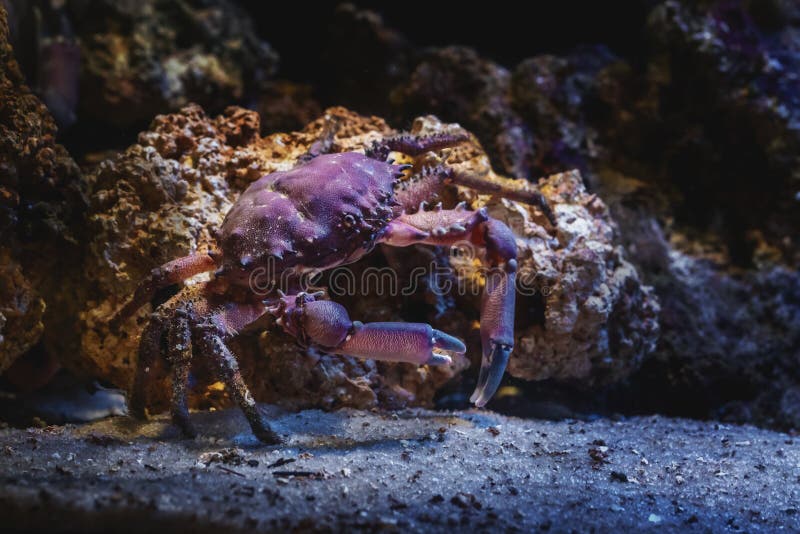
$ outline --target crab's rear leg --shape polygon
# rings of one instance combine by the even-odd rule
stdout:
[[[180,309],[176,312],[172,323],[169,328],[167,337],[168,343],[168,360],[171,367],[172,383],[171,414],[173,423],[188,437],[194,437],[196,433],[190,421],[187,398],[187,391],[192,353],[191,332],[187,310]]]
[[[465,134],[451,134],[443,133],[426,136],[418,136],[406,134],[388,138],[376,142],[365,152],[368,157],[384,161],[387,159],[390,152],[401,152],[413,157],[432,151],[452,147],[461,143],[469,139],[469,136]]]
[[[276,444],[281,443],[281,438],[270,426],[265,417],[260,411],[241,375],[236,358],[228,347],[223,338],[223,333],[213,326],[203,325],[195,329],[194,338],[198,351],[212,363],[220,380],[224,383],[228,392],[244,414],[255,436],[262,442],[268,444]]]
[[[196,435],[189,419],[187,396],[187,389],[191,360],[191,336],[188,315],[184,308],[179,308],[168,320],[155,313],[141,334],[135,378],[129,403],[129,409],[132,415],[140,419],[147,419],[147,408],[146,387],[162,348],[162,340],[166,331],[167,348],[167,360],[171,369],[172,381],[171,414],[173,423],[177,425],[185,435],[192,438]]]
[[[554,228],[557,224],[555,216],[547,201],[541,193],[535,190],[524,180],[509,181],[505,183],[488,179],[478,175],[467,173],[445,165],[440,165],[432,167],[427,167],[409,178],[407,182],[401,182],[396,192],[396,197],[402,208],[410,212],[415,211],[421,202],[437,197],[444,185],[451,184],[463,186],[485,194],[489,194],[535,206],[539,208]]]
[[[475,245],[485,249],[488,266],[481,305],[480,326],[483,352],[481,369],[476,389],[470,399],[478,406],[484,406],[495,393],[501,382],[514,342],[514,318],[516,262],[517,250],[514,235],[503,222],[489,218],[485,210],[469,211],[463,209],[451,210],[419,211],[411,215],[405,214],[390,223],[382,239],[387,245],[406,246],[413,244],[451,245],[468,240]]]
[[[383,322],[363,323],[351,320],[345,308],[341,305],[332,301],[318,300],[306,293],[282,298],[281,305],[274,311],[284,329],[305,345],[312,345],[332,353],[354,356],[369,359],[417,364],[438,365],[451,363],[451,353],[463,354],[467,349],[460,340],[423,323]]]
[[[139,342],[137,363],[129,403],[129,412],[135,417],[141,419],[147,418],[147,401],[146,392],[147,384],[154,366],[161,353],[162,340],[165,330],[165,326],[161,319],[154,314],[143,330]]]
[[[181,282],[198,274],[214,270],[217,266],[215,261],[209,254],[197,254],[176,259],[153,269],[147,278],[141,281],[137,287],[132,298],[110,318],[109,323],[112,329],[116,330],[124,320],[128,318],[147,302],[151,301],[159,289]]]
[[[309,147],[305,153],[298,158],[297,165],[302,165],[321,155],[330,153],[334,150],[335,138],[340,126],[339,121],[334,117],[328,117],[319,136]]]
[[[130,403],[132,415],[146,418],[146,385],[152,375],[151,368],[157,362],[162,350],[163,341],[167,342],[167,358],[172,370],[172,388],[171,411],[173,422],[190,437],[195,434],[190,423],[186,395],[188,377],[192,356],[204,357],[210,362],[232,398],[241,408],[257,438],[268,444],[280,443],[280,437],[275,433],[259,410],[239,371],[238,364],[226,341],[258,320],[267,311],[260,301],[233,303],[221,301],[210,285],[206,283],[186,288],[158,308],[145,328],[140,341],[138,363]]]

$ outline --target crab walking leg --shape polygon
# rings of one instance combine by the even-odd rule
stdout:
[[[475,175],[456,171],[451,168],[444,168],[445,183],[452,183],[466,187],[482,193],[492,194],[499,197],[517,201],[538,207],[543,213],[553,227],[557,225],[554,213],[543,195],[537,191],[530,190],[527,181],[519,180],[520,185],[512,186],[488,180]]]
[[[237,360],[223,340],[224,333],[219,331],[217,327],[204,325],[195,329],[194,340],[200,352],[213,363],[219,378],[225,385],[231,396],[243,412],[256,437],[265,444],[278,444],[282,441],[279,435],[274,432],[259,409],[240,373]]]
[[[541,193],[532,189],[529,183],[523,180],[516,180],[514,184],[495,181],[480,176],[459,171],[451,167],[441,166],[427,167],[412,176],[398,188],[396,195],[398,201],[406,211],[415,211],[423,200],[435,198],[439,195],[443,185],[454,184],[469,188],[482,193],[489,194],[535,206],[539,208],[554,228],[557,224],[555,216],[547,201]]]
[[[124,306],[113,315],[109,322],[112,328],[117,329],[121,323],[154,297],[155,293],[160,289],[181,282],[198,274],[216,269],[216,263],[212,257],[206,254],[192,255],[176,259],[153,269],[148,277],[143,280],[137,287],[133,296]]]
[[[330,117],[326,122],[318,139],[312,143],[305,153],[298,158],[297,164],[304,164],[321,155],[330,153],[333,151],[336,133],[338,132],[340,126],[337,119]]]
[[[135,417],[142,419],[147,418],[147,409],[146,388],[151,369],[161,353],[161,342],[164,332],[164,325],[158,317],[153,316],[142,332],[138,349],[138,355],[134,381],[129,402],[129,412]]]
[[[168,331],[168,352],[167,356],[171,367],[172,381],[171,415],[174,424],[179,427],[186,436],[192,437],[196,435],[189,418],[189,414],[187,402],[187,388],[192,354],[191,335],[187,313],[183,310],[178,310]]]
[[[279,322],[287,332],[296,337],[303,344],[316,346],[333,353],[377,360],[433,365],[449,364],[452,360],[448,353],[465,353],[466,347],[460,340],[423,323],[377,322],[365,324],[351,320],[345,308],[340,304],[330,301],[317,301],[305,294],[284,298],[279,314]]]
[[[390,223],[382,239],[385,244],[396,246],[407,246],[415,243],[447,246],[469,239],[473,244],[485,248],[489,268],[486,273],[486,282],[481,302],[480,328],[482,343],[482,363],[477,386],[471,400],[478,406],[483,406],[490,400],[500,385],[514,342],[514,318],[516,262],[517,249],[513,233],[503,222],[489,218],[485,210],[469,211],[462,209],[452,210],[437,209],[430,211],[421,210],[411,215],[405,214]]]
[[[469,139],[469,136],[465,134],[449,134],[443,133],[426,136],[401,135],[375,142],[371,148],[366,151],[366,155],[371,158],[385,161],[391,151],[400,152],[413,157],[432,151],[455,146]]]

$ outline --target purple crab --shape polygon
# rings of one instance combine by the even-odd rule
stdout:
[[[252,183],[235,202],[216,235],[218,250],[180,258],[154,269],[110,322],[115,328],[164,288],[204,272],[216,271],[210,281],[186,287],[157,308],[142,333],[130,406],[133,415],[146,416],[145,386],[149,371],[165,345],[172,376],[171,416],[187,436],[196,435],[189,420],[186,391],[192,354],[206,357],[245,415],[256,437],[267,444],[281,441],[260,412],[240,374],[237,362],[226,341],[265,315],[272,315],[283,329],[304,346],[312,346],[331,353],[422,365],[450,364],[451,354],[467,352],[463,341],[423,323],[381,322],[363,324],[352,320],[342,305],[301,290],[303,276],[357,261],[379,244],[402,247],[418,244],[445,246],[467,241],[481,248],[488,268],[481,302],[480,329],[483,352],[478,384],[470,400],[480,407],[486,404],[500,385],[513,345],[516,259],[517,251],[514,235],[503,222],[490,218],[484,208],[473,212],[462,203],[450,210],[425,205],[450,183],[539,206],[553,225],[554,217],[542,195],[522,183],[518,188],[501,185],[444,165],[424,166],[419,163],[420,155],[454,146],[468,139],[463,135],[439,134],[425,137],[402,135],[377,141],[365,152],[328,153],[331,143],[317,141],[292,170],[271,173]],[[395,151],[414,159],[415,165],[396,165],[388,158]]]

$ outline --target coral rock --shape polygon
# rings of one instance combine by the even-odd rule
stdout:
[[[516,177],[530,177],[534,155],[533,148],[534,142],[533,135],[511,106],[511,75],[506,69],[480,56],[472,49],[461,47],[448,47],[428,52],[415,67],[408,80],[393,93],[392,101],[407,117],[422,113],[432,113],[448,121],[457,121],[476,134],[485,144],[486,149],[492,159],[501,170]]]
[[[120,2],[104,0],[88,2],[69,2],[68,8],[76,32],[82,43],[83,69],[81,85],[81,107],[87,115],[108,123],[122,125],[147,121],[155,114],[177,109],[193,101],[216,110],[255,93],[260,82],[272,74],[277,65],[277,56],[268,45],[256,36],[248,17],[231,2],[220,0],[209,2],[190,1],[175,5],[150,0],[138,2]]]
[[[2,307],[5,320],[2,346],[3,368],[42,337],[41,320],[47,325],[44,335],[45,343],[56,353],[75,351],[77,344],[77,311],[80,300],[79,290],[75,284],[81,277],[80,239],[82,218],[85,205],[81,187],[81,172],[62,145],[56,143],[56,125],[48,111],[26,85],[9,44],[5,9],[0,5],[0,139],[0,240],[2,244],[0,282],[3,289]]]
[[[536,208],[505,200],[498,201],[465,189],[460,192],[461,198],[470,202],[473,208],[486,206],[491,216],[507,223],[517,236],[520,288],[516,329],[516,345],[507,369],[511,375],[531,380],[553,379],[578,382],[584,385],[613,383],[631,374],[653,349],[658,338],[658,303],[652,288],[643,284],[636,270],[616,243],[616,228],[607,207],[598,197],[586,191],[579,173],[574,171],[555,175],[539,181],[539,188],[552,206],[558,220],[557,229],[551,230],[543,214]],[[492,172],[487,156],[476,146],[475,150],[456,152],[449,161],[493,180],[508,180]],[[432,117],[425,117],[416,121],[413,128],[414,133],[434,133],[442,130],[457,131]],[[457,269],[467,284],[474,283],[473,263],[455,260]],[[478,291],[470,290],[466,294],[477,295]],[[477,309],[477,300],[471,304]]]
[[[30,349],[39,339],[44,329],[42,321],[45,307],[44,302],[23,276],[20,266],[11,261],[6,252],[0,251],[0,373],[6,370],[20,356]]]

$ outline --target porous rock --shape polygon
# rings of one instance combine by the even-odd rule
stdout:
[[[573,171],[549,176],[539,181],[538,187],[553,208],[558,220],[554,229],[538,208],[506,200],[500,200],[463,189],[459,193],[461,199],[468,200],[473,208],[486,207],[492,217],[505,221],[517,236],[519,275],[515,349],[510,360],[508,370],[511,375],[530,380],[555,379],[588,385],[614,383],[629,375],[654,348],[658,337],[658,302],[652,289],[641,281],[636,269],[626,258],[623,249],[616,244],[616,227],[607,207],[598,196],[587,192],[579,173]],[[492,171],[488,156],[474,144],[465,149],[456,149],[448,162],[493,181],[514,183]],[[426,134],[442,131],[463,132],[460,128],[442,123],[433,117],[423,117],[415,121],[412,132]],[[462,283],[475,284],[474,262],[455,258],[454,263]],[[480,291],[467,289],[464,294],[478,296]],[[471,302],[473,309],[479,309],[478,298]]]
[[[272,74],[277,66],[278,57],[268,44],[257,36],[248,17],[232,2],[222,0],[167,3],[151,0],[132,2],[94,0],[67,2],[67,12],[81,43],[82,68],[80,110],[86,116],[117,127],[149,121],[155,114],[176,110],[192,101],[219,112],[228,105],[256,95],[260,84]]]
[[[501,66],[482,57],[471,48],[452,46],[427,52],[416,65],[407,80],[392,93],[392,102],[396,110],[400,109],[405,117],[412,117],[424,113],[432,113],[447,121],[457,121],[478,135],[493,161],[500,171],[515,177],[531,178],[531,170],[535,156],[533,134],[511,106],[511,73]]]
[[[42,337],[50,350],[57,352],[77,346],[77,314],[80,291],[75,281],[80,278],[80,224],[85,204],[82,194],[80,171],[63,146],[56,142],[56,125],[48,111],[26,85],[8,40],[9,31],[4,7],[0,6],[0,285],[2,289],[3,338],[0,342],[1,363],[0,370],[7,367]]]
[[[408,44],[403,52],[408,72],[397,81],[391,111],[398,120],[410,120],[422,110],[432,110],[445,120],[463,123],[483,142],[498,168],[521,169],[530,177],[579,169],[590,192],[598,194],[610,210],[619,230],[614,235],[645,284],[653,286],[661,302],[660,321],[662,335],[651,360],[616,393],[623,402],[611,403],[610,410],[647,410],[703,417],[719,417],[797,429],[797,332],[800,327],[800,305],[797,298],[800,221],[797,208],[800,99],[796,90],[800,45],[797,3],[781,1],[747,2],[665,0],[650,3],[645,39],[630,38],[636,60],[617,55],[601,44],[557,54],[539,54],[505,70],[487,58],[462,48],[419,50]],[[498,127],[510,135],[523,130],[532,133],[532,160],[497,151]],[[374,25],[373,37],[392,29]],[[488,118],[511,117],[506,123]],[[607,397],[595,398],[599,407]]]
[[[44,329],[42,321],[45,307],[44,301],[30,285],[22,273],[20,266],[12,261],[7,251],[0,251],[0,374],[14,363],[18,357],[30,349],[39,339]]]

